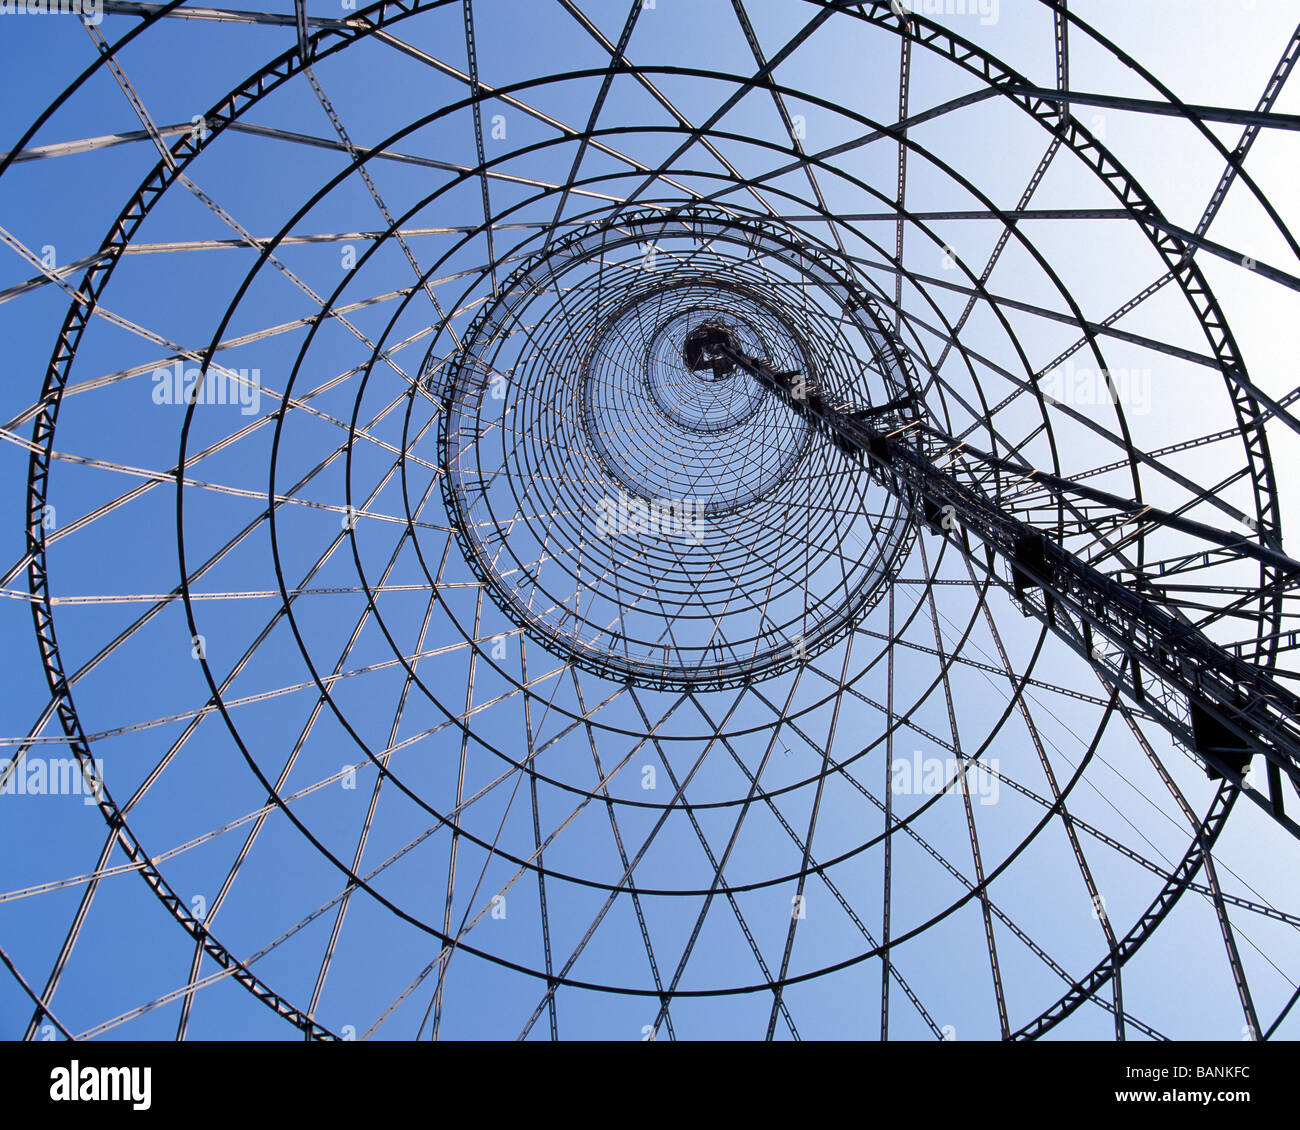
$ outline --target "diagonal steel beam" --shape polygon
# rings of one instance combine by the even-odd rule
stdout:
[[[779,373],[724,342],[720,351],[817,426],[845,456],[914,508],[921,520],[938,526],[940,513],[955,519],[946,531],[961,551],[1015,598],[1024,612],[1041,621],[1134,701],[1147,708],[1178,742],[1196,753],[1209,770],[1246,793],[1298,839],[1300,826],[1250,787],[1228,748],[1238,745],[1243,756],[1258,754],[1300,786],[1300,698],[1264,669],[1245,662],[1144,593],[1116,581],[1012,515],[971,476],[956,470],[955,453],[990,460],[995,468],[1049,485],[1061,494],[1095,494],[1107,504],[1139,505],[969,449],[916,420],[866,423],[851,406],[831,404],[798,373]],[[1165,525],[1228,547],[1289,574],[1300,572],[1300,564],[1278,551],[1172,515],[1155,512]],[[1197,716],[1211,720],[1229,736],[1207,741]]]

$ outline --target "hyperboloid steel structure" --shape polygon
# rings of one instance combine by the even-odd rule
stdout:
[[[1280,6],[1225,21],[1199,3],[1180,16],[1106,0],[395,0],[364,6],[284,0],[276,10],[64,0],[65,14],[6,13],[1,51],[24,94],[0,166],[6,341],[4,597],[9,681],[0,787],[0,1016],[6,1038],[488,1038],[1251,1039],[1300,1037],[1300,567],[1283,533],[1300,503],[1294,350],[1300,271],[1294,220],[1300,29]]]

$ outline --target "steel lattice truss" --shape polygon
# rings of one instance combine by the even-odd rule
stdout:
[[[831,1],[403,0],[327,16],[315,3],[269,12],[105,0],[102,26],[66,19],[65,86],[0,159],[9,278],[0,305],[30,367],[11,372],[2,447],[23,526],[1,566],[16,673],[0,780],[7,868],[0,904],[6,1036],[608,1037],[1261,1038],[1296,1034],[1299,569],[1282,542],[1300,423],[1274,344],[1296,315],[1300,251],[1265,157],[1294,138],[1300,118],[1284,112],[1300,27],[1278,38],[1252,110],[1182,99],[1084,3],[1041,0],[981,21],[982,5]],[[97,167],[105,236],[35,227],[20,204]],[[1195,190],[1132,170],[1138,138],[1186,161]]]

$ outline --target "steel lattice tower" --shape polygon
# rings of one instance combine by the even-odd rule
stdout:
[[[1248,110],[1217,93],[1190,101],[1090,3],[904,4],[899,0],[415,1],[276,12],[102,0],[103,23],[65,19],[68,73],[0,160],[9,337],[22,346],[3,426],[15,533],[1,586],[21,634],[0,784],[7,854],[0,932],[10,1036],[575,1037],[1265,1038],[1297,1033],[1300,567],[1285,543],[1300,425],[1277,343],[1296,314],[1300,253],[1276,167],[1300,124],[1286,109],[1300,26],[1272,41]],[[20,209],[52,210],[73,167],[99,170],[89,208],[53,233]]]

